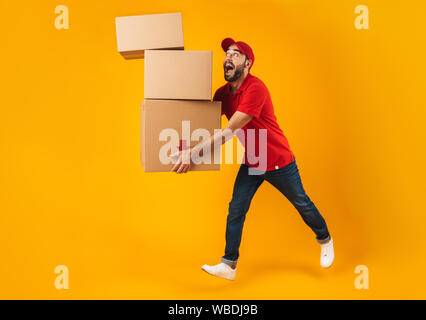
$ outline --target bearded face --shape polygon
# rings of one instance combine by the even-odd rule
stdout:
[[[245,65],[246,65],[247,58],[244,54],[244,59],[242,59],[242,56],[237,56],[239,55],[234,54],[233,58],[230,58],[227,54],[227,57],[224,62],[223,66],[224,68],[224,76],[226,81],[231,82],[232,82],[240,78],[243,74]]]

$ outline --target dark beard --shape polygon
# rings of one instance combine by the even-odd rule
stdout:
[[[238,79],[242,76],[244,72],[244,68],[243,65],[241,65],[237,67],[233,76],[229,78],[227,78],[226,74],[224,74],[225,80],[229,82],[232,82]]]

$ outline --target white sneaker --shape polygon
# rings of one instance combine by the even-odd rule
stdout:
[[[320,263],[323,268],[327,268],[331,266],[334,260],[334,254],[333,241],[331,238],[330,241],[324,244],[321,244],[321,256]]]
[[[213,266],[207,265],[203,265],[201,269],[210,274],[215,276],[224,278],[230,280],[235,280],[236,271],[236,267],[235,269],[233,269],[228,265],[222,262],[218,264]]]

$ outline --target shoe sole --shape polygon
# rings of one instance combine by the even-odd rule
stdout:
[[[333,264],[334,262],[334,258],[332,262],[329,266],[325,266],[321,265],[322,268],[326,269],[330,268]]]
[[[235,281],[235,277],[234,279],[231,279],[215,275],[202,268],[200,269],[202,270],[208,274],[216,277],[225,279],[231,281]]]

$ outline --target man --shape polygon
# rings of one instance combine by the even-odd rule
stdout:
[[[222,114],[225,114],[229,121],[226,128],[212,137],[210,141],[203,142],[191,149],[181,151],[174,155],[179,158],[172,170],[178,173],[184,173],[188,171],[194,155],[200,155],[200,151],[207,143],[212,149],[217,141],[223,143],[237,133],[243,131],[244,137],[242,142],[246,149],[243,162],[237,175],[227,217],[225,254],[222,258],[220,263],[212,266],[203,265],[201,269],[212,275],[231,280],[235,280],[236,268],[244,221],[252,199],[255,193],[265,179],[286,196],[299,213],[304,221],[314,232],[321,247],[320,265],[325,268],[330,267],[334,259],[333,241],[328,231],[327,226],[323,218],[304,190],[294,156],[285,137],[276,120],[270,95],[268,90],[262,81],[249,73],[254,61],[254,54],[249,45],[241,41],[235,42],[232,38],[227,38],[222,41],[222,48],[226,53],[223,65],[225,81],[229,82],[217,90],[213,100],[222,101]],[[262,158],[255,156],[262,148],[266,150],[266,166],[258,170]],[[249,130],[255,131],[255,139],[249,140]],[[266,139],[260,139],[262,129],[266,134]],[[253,163],[253,159],[259,159],[258,163]]]

